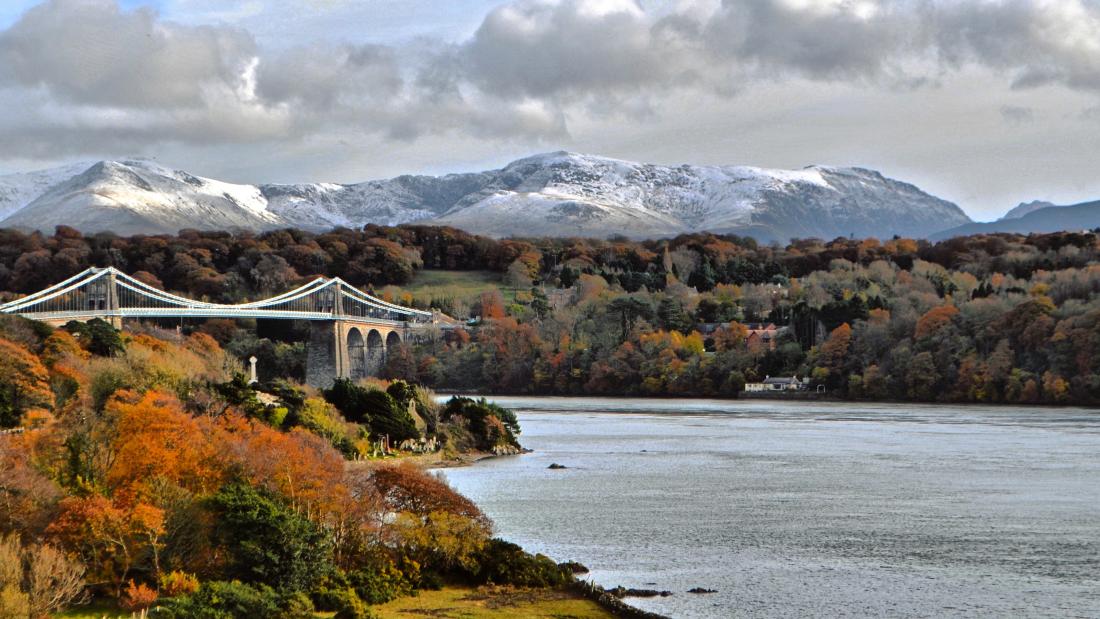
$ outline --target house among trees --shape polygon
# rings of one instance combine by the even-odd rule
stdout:
[[[749,383],[745,383],[744,392],[763,392],[786,391],[800,391],[806,388],[808,384],[808,379],[800,379],[796,376],[792,377],[772,377],[768,376],[763,382]]]
[[[773,323],[747,323],[745,325],[747,332],[745,340],[746,346],[749,350],[774,350],[778,337],[782,330]]]

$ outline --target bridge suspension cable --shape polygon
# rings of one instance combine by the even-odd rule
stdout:
[[[318,320],[348,319],[389,324],[428,322],[433,313],[389,303],[359,290],[340,279],[319,277],[301,286],[269,298],[238,304],[223,304],[191,299],[159,289],[111,267],[97,268],[93,267],[40,291],[0,305],[0,313],[15,314],[39,320],[85,320],[97,317],[123,318],[194,317],[259,318]]]

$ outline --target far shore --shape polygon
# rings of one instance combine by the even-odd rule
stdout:
[[[832,404],[869,405],[903,405],[922,406],[985,407],[992,408],[1015,407],[1053,409],[1065,409],[1074,408],[1100,411],[1100,407],[1076,403],[1024,402],[976,402],[922,401],[898,399],[850,399],[838,397],[827,393],[805,392],[741,392],[735,397],[712,395],[687,395],[665,394],[660,395],[588,394],[520,393],[489,393],[473,390],[457,390],[435,391],[437,399],[444,400],[454,396],[476,398],[531,398],[629,400],[663,400],[680,401],[703,400],[726,402],[751,401],[792,402],[816,402]]]

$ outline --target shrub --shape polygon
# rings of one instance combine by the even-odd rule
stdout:
[[[235,619],[247,617],[279,617],[281,613],[278,595],[269,587],[263,584],[252,586],[236,581],[229,582],[213,581],[202,584],[196,593],[166,600],[152,612],[152,616],[174,619]]]
[[[484,398],[477,400],[457,396],[450,399],[444,409],[443,418],[461,418],[466,420],[470,431],[476,439],[478,449],[490,451],[499,446],[520,447],[517,438],[520,432],[518,421],[513,411],[488,402]]]
[[[435,510],[426,516],[419,516],[406,512],[399,514],[393,525],[399,536],[404,552],[422,564],[446,571],[458,571],[476,569],[478,558],[488,540],[490,530],[481,520],[461,515]]]
[[[28,617],[30,614],[30,606],[29,597],[16,586],[11,584],[0,587],[0,617]]]
[[[280,601],[280,619],[315,619],[315,608],[313,603],[309,596],[302,592],[295,592],[284,596]]]
[[[82,344],[87,351],[97,356],[109,357],[125,351],[125,346],[119,331],[101,319],[96,318],[86,322],[69,321],[63,328],[74,335]]]
[[[71,604],[83,601],[85,594],[84,567],[50,545],[21,545],[18,535],[11,534],[0,538],[0,617],[41,617],[62,610]]]
[[[363,567],[348,573],[347,577],[359,597],[368,604],[382,604],[400,597],[411,595],[419,578],[420,571],[419,564],[413,561],[403,561],[400,567],[386,553],[376,552],[371,554]]]
[[[334,588],[320,591],[313,594],[317,610],[325,612],[335,612],[334,619],[371,619],[373,615],[365,603],[352,588]]]
[[[339,451],[347,457],[353,457],[359,454],[354,442],[354,438],[360,426],[345,421],[331,403],[319,398],[308,398],[300,405],[297,421],[300,426],[321,437],[326,439]]]
[[[353,422],[368,424],[374,437],[389,436],[391,443],[396,444],[410,438],[414,439],[420,436],[413,419],[409,413],[407,407],[402,407],[390,394],[375,388],[358,385],[348,379],[338,379],[332,388],[324,391],[324,397],[341,411],[345,418]]]
[[[442,476],[429,474],[410,462],[396,465],[379,466],[370,471],[370,481],[383,500],[387,509],[395,513],[408,512],[422,518],[428,518],[435,512],[442,512],[462,516],[476,522],[486,530],[491,527],[491,523],[476,504],[450,487]]]
[[[199,589],[200,585],[199,581],[196,576],[177,570],[161,575],[160,582],[160,594],[166,597],[175,597],[194,593]]]
[[[491,539],[483,550],[474,576],[479,582],[532,587],[551,587],[564,585],[574,580],[574,576],[569,568],[559,566],[543,554],[531,555],[515,544],[499,539]]]
[[[245,582],[266,583],[285,591],[308,591],[331,570],[332,552],[330,539],[318,526],[297,514],[271,494],[243,483],[234,483],[226,486],[211,498],[211,504],[218,516],[215,532],[216,539],[229,551],[229,562],[226,573]]]
[[[145,610],[149,608],[156,602],[158,595],[156,591],[143,583],[139,585],[131,579],[123,594],[123,596],[120,602],[122,607],[133,612]]]

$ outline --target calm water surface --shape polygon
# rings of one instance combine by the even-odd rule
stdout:
[[[795,402],[496,397],[497,402],[517,410],[523,430],[522,442],[535,453],[494,459],[445,473],[455,487],[476,501],[494,519],[499,535],[557,560],[576,559],[592,569],[591,578],[603,585],[667,589],[676,593],[670,598],[630,600],[637,606],[676,617],[1013,617],[1100,617],[1100,412],[1093,410],[800,403]],[[696,586],[719,590],[715,595],[690,595],[686,590]],[[568,470],[547,470],[552,461],[568,466]]]

